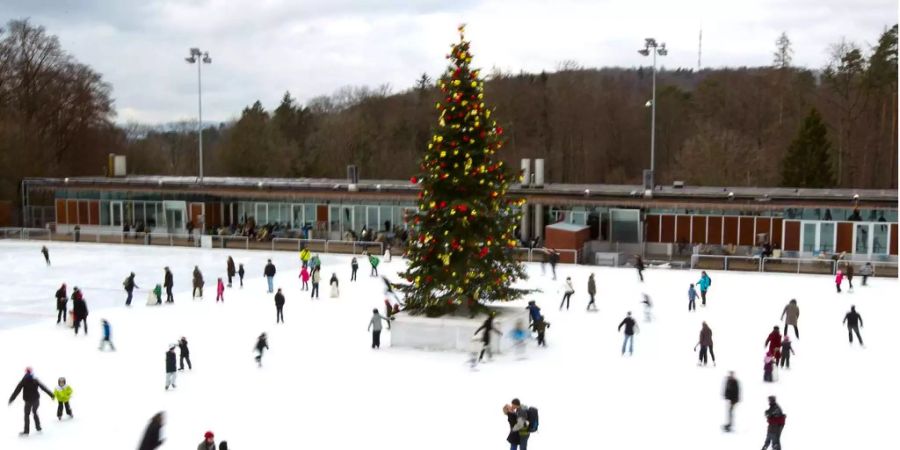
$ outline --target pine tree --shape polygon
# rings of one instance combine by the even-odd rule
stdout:
[[[783,162],[783,178],[782,185],[787,187],[810,188],[830,188],[836,185],[832,172],[830,159],[831,145],[827,137],[827,128],[817,110],[813,108],[802,124],[797,136],[792,142]]]
[[[438,83],[443,99],[436,104],[439,118],[420,165],[420,175],[411,179],[413,183],[421,182],[418,210],[408,218],[412,230],[408,252],[409,266],[403,274],[409,284],[402,287],[406,294],[405,310],[412,314],[441,315],[463,310],[471,314],[484,309],[484,302],[514,300],[527,292],[511,286],[516,280],[527,278],[524,269],[514,256],[515,239],[514,232],[521,217],[520,206],[524,204],[524,199],[506,197],[510,182],[516,177],[494,154],[503,146],[503,131],[492,117],[492,111],[484,103],[484,82],[478,70],[470,67],[472,57],[464,33],[464,26],[459,26],[460,39],[447,57],[452,62]]]

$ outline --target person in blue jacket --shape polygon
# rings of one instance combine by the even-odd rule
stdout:
[[[106,344],[109,344],[110,348],[115,352],[115,348],[111,340],[111,326],[109,322],[105,318],[101,321],[103,336],[99,349],[104,350]]]
[[[688,293],[689,303],[689,311],[693,311],[696,310],[696,306],[695,301],[698,295],[694,286],[694,284],[690,284]]]
[[[536,322],[540,319],[541,315],[541,309],[536,304],[534,300],[530,300],[527,307],[525,308],[529,310],[529,315],[530,323]]]
[[[711,279],[705,271],[701,271],[701,277],[697,284],[699,285],[702,302],[702,306],[705,307],[707,298],[707,292],[711,284]]]

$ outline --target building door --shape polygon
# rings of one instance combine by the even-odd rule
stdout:
[[[855,225],[854,230],[854,246],[853,253],[856,255],[861,255],[870,256],[872,248],[872,241],[871,224],[867,223],[860,223]]]
[[[123,203],[120,201],[110,201],[110,209],[111,225],[115,227],[122,227],[123,223]]]
[[[268,223],[268,203],[255,203],[254,214],[257,227],[259,227]]]
[[[379,207],[375,206],[366,206],[366,221],[365,223],[369,229],[373,231],[377,231],[381,228],[379,218]]]

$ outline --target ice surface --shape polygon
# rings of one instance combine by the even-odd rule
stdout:
[[[38,242],[4,241],[0,243],[0,368],[0,387],[10,393],[28,365],[49,388],[63,375],[75,391],[71,402],[76,419],[56,422],[54,402],[41,398],[43,433],[20,439],[22,400],[0,410],[0,449],[134,449],[149,418],[160,409],[168,412],[164,449],[194,449],[208,429],[237,449],[291,448],[506,449],[507,424],[500,407],[514,397],[541,409],[541,430],[530,439],[530,449],[622,448],[639,449],[759,449],[764,441],[766,396],[776,394],[788,417],[782,441],[786,449],[895,449],[899,329],[896,279],[875,279],[851,293],[835,294],[832,277],[713,272],[708,308],[687,312],[686,286],[700,277],[697,272],[659,269],[645,271],[646,283],[639,283],[633,270],[561,265],[555,283],[536,264],[527,268],[532,277],[525,285],[544,290],[535,297],[550,323],[547,349],[530,348],[526,361],[507,354],[470,372],[464,354],[392,349],[370,350],[366,328],[373,306],[382,309],[382,282],[368,276],[369,264],[360,258],[359,282],[349,283],[349,256],[323,255],[322,299],[313,301],[299,289],[297,253],[60,243],[49,244],[53,266],[45,267]],[[801,312],[792,370],[779,372],[777,384],[762,383],[764,340],[791,297],[797,298]],[[82,287],[91,311],[88,338],[56,325],[53,294],[61,282]],[[182,335],[189,339],[195,370],[178,374],[177,390],[164,392],[164,351]],[[736,371],[743,387],[733,435],[720,432],[726,406],[721,397],[722,380],[730,368]],[[246,265],[245,289],[226,289],[225,304],[214,304],[216,277],[224,276],[227,254]],[[176,305],[146,308],[146,297],[167,264],[174,270]],[[273,297],[266,293],[262,267],[271,256],[277,267],[276,285],[285,288],[285,324],[276,326]],[[718,367],[700,368],[693,350],[703,319],[712,327]],[[615,328],[629,309],[641,320],[633,357],[620,357],[621,336]],[[850,304],[856,304],[864,320],[865,349],[849,345],[841,321]],[[562,280],[570,274],[577,289],[570,312],[557,312]],[[207,282],[203,301],[190,299],[190,271],[198,263]],[[111,320],[117,352],[98,352],[101,318]],[[597,273],[599,313],[586,313],[586,279],[589,272]],[[253,362],[255,337],[268,331],[271,347],[260,370]],[[137,273],[134,306],[126,310],[121,283],[131,270]],[[654,298],[654,323],[644,324],[640,302],[642,291]],[[327,278],[337,271],[341,285],[341,299],[328,298]],[[378,268],[384,274],[396,273],[405,263],[399,258]]]

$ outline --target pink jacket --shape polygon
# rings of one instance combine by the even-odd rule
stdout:
[[[844,275],[842,271],[838,269],[835,279],[836,284],[841,284],[844,277]]]
[[[309,271],[308,271],[306,267],[302,267],[300,274],[300,277],[303,282],[308,282],[310,277]]]
[[[223,294],[225,289],[224,284],[221,280],[219,280],[217,286],[217,293],[219,294]]]

